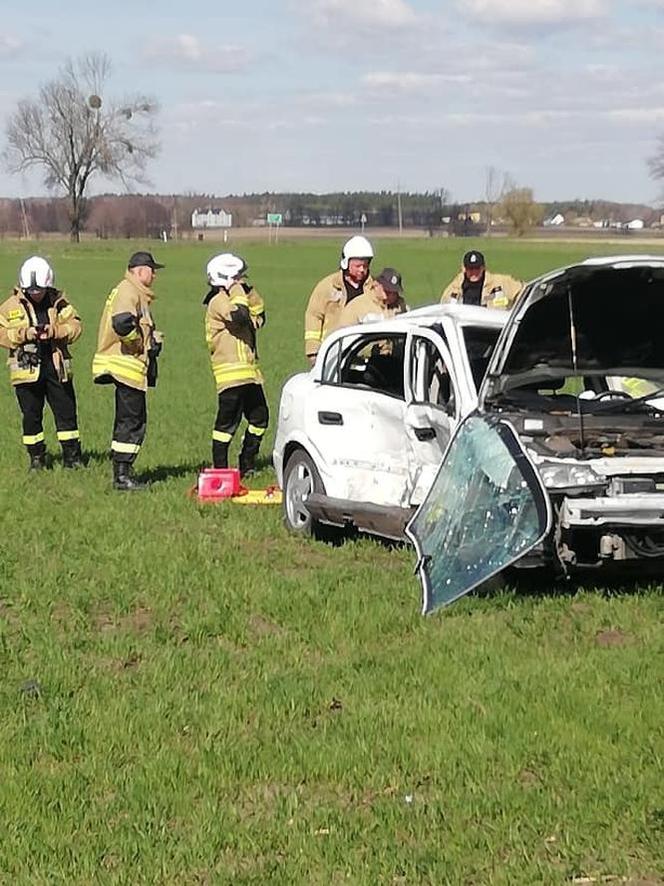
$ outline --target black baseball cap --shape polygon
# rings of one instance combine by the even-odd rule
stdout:
[[[144,266],[149,267],[153,270],[161,269],[165,267],[165,265],[156,262],[151,253],[144,251],[135,252],[129,259],[128,264],[128,269]]]
[[[476,250],[472,250],[465,253],[463,257],[463,266],[466,268],[475,268],[485,266],[485,259],[483,254]]]
[[[375,279],[376,281],[382,285],[385,290],[395,292],[402,294],[402,278],[399,272],[393,268],[385,267]]]

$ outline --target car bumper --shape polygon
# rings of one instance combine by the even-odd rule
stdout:
[[[607,526],[618,527],[640,527],[646,529],[664,529],[664,494],[630,494],[612,497],[574,498],[568,497],[563,500],[560,518],[561,526],[566,529],[583,528],[595,528]]]

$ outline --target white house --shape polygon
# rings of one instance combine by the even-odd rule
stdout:
[[[546,226],[562,226],[565,222],[565,217],[560,213],[558,213],[544,220],[543,224]]]
[[[221,208],[215,209],[209,208],[205,210],[197,209],[193,211],[191,218],[191,225],[193,229],[218,228],[228,228],[232,227],[232,215]]]
[[[643,219],[634,219],[626,224],[626,228],[629,230],[643,230],[645,226]]]

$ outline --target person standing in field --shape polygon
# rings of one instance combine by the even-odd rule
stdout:
[[[133,477],[133,465],[144,440],[147,422],[146,392],[148,387],[157,386],[157,359],[161,351],[163,338],[156,330],[152,314],[152,304],[155,297],[151,288],[158,270],[163,268],[149,252],[136,252],[130,257],[124,278],[111,292],[106,300],[100,321],[97,350],[93,359],[93,377],[96,384],[113,384],[115,388],[115,414],[111,447],[114,488],[121,491],[143,490],[147,485]]]
[[[469,250],[463,257],[461,270],[449,284],[443,292],[440,300],[442,304],[452,303],[476,305],[501,309],[509,309],[523,287],[523,282],[508,275],[494,274],[487,270],[484,255],[476,250]]]
[[[339,319],[338,328],[359,324],[374,322],[395,317],[406,312],[408,307],[403,297],[402,278],[400,274],[396,269],[387,267],[383,269],[379,275],[374,278],[375,287],[354,299],[343,308]]]
[[[71,360],[68,347],[81,336],[82,326],[76,310],[61,291],[55,288],[55,275],[50,265],[43,257],[33,256],[24,262],[19,271],[18,285],[10,296],[0,307],[0,345],[9,351],[7,362],[22,417],[23,438],[30,460],[30,470],[39,470],[47,467],[47,453],[43,429],[43,409],[46,400],[52,411],[61,448],[64,467],[72,469],[83,466],[77,416],[77,406],[71,371]]]
[[[265,311],[262,297],[246,280],[247,266],[243,259],[231,253],[224,253],[211,258],[206,269],[210,289],[202,302],[206,307],[205,332],[218,398],[218,408],[212,436],[212,455],[214,468],[227,468],[230,443],[243,417],[248,421],[239,456],[239,471],[243,477],[253,472],[262,440],[268,426],[269,412],[263,386],[263,377],[259,367],[256,340],[257,331],[265,324]]]
[[[370,275],[370,265],[374,254],[371,243],[364,236],[353,236],[343,246],[340,261],[340,269],[319,281],[311,293],[305,314],[305,330],[304,334],[305,354],[311,365],[314,363],[322,342],[331,332],[338,328],[341,314],[344,308],[356,298],[366,293],[373,292],[375,285]]]

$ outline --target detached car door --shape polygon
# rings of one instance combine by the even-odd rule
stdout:
[[[365,333],[352,333],[336,340],[327,350],[313,408],[307,410],[307,433],[320,454],[320,462],[328,473],[326,488],[328,495],[355,501],[394,506],[405,506],[408,496],[408,460],[406,451],[404,371],[406,334],[375,331]]]
[[[407,344],[406,373],[406,429],[409,459],[409,475],[411,504],[420,504],[431,487],[458,420],[459,396],[457,381],[454,377],[453,363],[449,350],[439,335],[423,329],[409,334]]]
[[[405,531],[416,546],[418,558],[417,568],[423,587],[422,613],[427,613],[466,594],[527,554],[543,540],[550,530],[552,519],[550,501],[537,470],[528,457],[512,425],[506,421],[473,413],[461,423],[448,448],[432,488]]]

